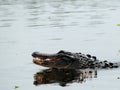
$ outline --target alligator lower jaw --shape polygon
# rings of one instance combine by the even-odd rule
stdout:
[[[42,61],[40,62],[51,60],[49,59],[36,57],[33,57],[33,61]]]
[[[59,61],[61,59],[59,58],[47,58],[43,59],[39,58],[33,58],[33,63],[37,64],[38,65],[45,66],[45,63],[43,62],[54,62],[52,63]]]

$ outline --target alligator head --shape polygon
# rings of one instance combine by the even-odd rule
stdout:
[[[55,54],[45,54],[37,52],[33,52],[32,57],[33,55],[33,63],[34,63],[41,66],[53,68],[60,69],[64,69],[68,68],[72,69],[75,68],[79,68],[79,60],[76,60],[73,53],[69,52],[67,52],[62,50],[57,53]],[[72,67],[71,65],[72,63]]]

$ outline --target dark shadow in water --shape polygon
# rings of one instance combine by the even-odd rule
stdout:
[[[34,85],[38,86],[39,85],[48,84],[52,84],[56,83],[59,84],[59,85],[65,87],[63,86],[67,86],[67,84],[74,83],[74,82],[79,83],[87,82],[86,81],[88,78],[90,79],[91,78],[96,78],[97,76],[97,71],[95,70],[86,70],[88,69],[84,70],[61,70],[51,69],[47,69],[36,73],[34,76],[34,83],[33,81]]]

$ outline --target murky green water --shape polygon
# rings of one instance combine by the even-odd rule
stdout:
[[[45,68],[37,66],[32,63],[32,59],[31,54],[34,51],[38,51],[46,53],[54,53],[62,49],[74,52],[78,52],[89,53],[98,57],[98,58],[103,60],[106,59],[110,61],[120,61],[120,51],[119,53],[120,47],[120,27],[117,25],[120,24],[120,0],[0,0],[0,90],[15,90],[14,86],[18,86],[17,90],[38,90],[42,89],[47,90],[51,90],[55,89],[59,90],[70,89],[70,90],[74,89],[78,90],[82,89],[87,90],[103,90],[107,89],[112,90],[120,90],[120,79],[116,79],[120,76],[120,69],[107,70],[99,71],[98,72],[97,78],[88,79],[83,83],[69,83],[68,86],[63,88],[56,83],[52,84],[42,85],[37,86],[33,85],[34,79],[34,74]]]

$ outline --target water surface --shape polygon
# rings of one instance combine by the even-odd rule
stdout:
[[[63,88],[56,83],[52,84],[42,85],[36,86],[33,84],[34,80],[34,74],[35,74],[45,68],[37,66],[32,63],[32,59],[31,54],[34,51],[38,51],[46,53],[55,53],[62,49],[74,52],[91,53],[89,54],[96,55],[99,59],[113,61],[120,61],[120,53],[118,52],[120,49],[120,27],[116,25],[120,23],[120,0],[0,0],[0,59],[1,57],[0,64],[0,90],[14,90],[14,86],[19,86],[18,90],[38,90],[42,89],[49,90],[55,89],[59,90],[68,89],[72,90],[73,89],[79,90],[81,89],[88,90],[92,89],[93,90],[103,90],[107,89],[112,90],[120,90],[119,82],[120,84],[120,79],[116,79],[120,76],[120,69],[107,70],[99,71],[98,72],[97,78],[87,79],[86,83],[77,83],[77,82],[70,84],[66,87]]]

